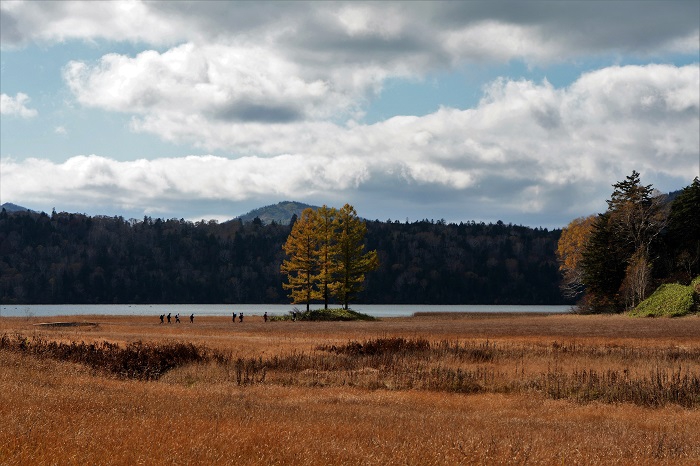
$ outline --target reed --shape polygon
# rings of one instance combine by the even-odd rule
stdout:
[[[229,355],[191,344],[175,343],[151,344],[131,343],[122,348],[113,343],[57,342],[36,338],[3,335],[0,339],[0,348],[24,352],[37,357],[57,359],[83,364],[121,377],[154,381],[170,370],[190,364],[214,363],[222,366],[220,373],[232,374],[238,385],[276,383],[288,386],[349,386],[373,389],[444,391],[466,393],[486,393],[537,394],[554,399],[566,399],[578,402],[632,403],[652,407],[674,404],[687,408],[700,407],[700,349],[660,348],[598,348],[575,344],[563,345],[555,342],[552,346],[501,344],[490,342],[460,342],[444,340],[432,343],[425,339],[397,337],[348,342],[343,345],[319,345],[311,352],[292,352],[287,354],[232,359]],[[546,369],[526,370],[525,361],[546,361]],[[609,368],[611,361],[625,361],[625,368],[620,370]],[[654,369],[647,372],[632,369],[641,365],[653,364]],[[585,366],[580,366],[579,360],[585,360]]]
[[[568,464],[698,464],[700,457],[700,410],[698,378],[700,367],[699,320],[658,320],[654,323],[628,318],[636,332],[610,331],[624,319],[582,316],[461,319],[421,318],[372,322],[253,322],[239,326],[202,317],[200,325],[161,326],[144,319],[103,318],[97,327],[35,327],[30,320],[0,320],[0,464]]]

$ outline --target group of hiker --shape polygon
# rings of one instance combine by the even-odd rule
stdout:
[[[171,313],[168,313],[167,316],[165,314],[161,314],[160,317],[160,322],[162,325],[167,317],[167,323],[170,324],[172,323],[171,317]],[[179,313],[174,316],[175,318],[175,323],[181,323]],[[190,314],[190,323],[194,323],[194,314]]]
[[[168,325],[172,323],[171,313],[168,313],[166,317],[165,313],[160,315],[160,323],[163,324],[166,318]],[[232,322],[235,323],[237,317],[240,324],[243,322],[244,315],[241,311],[238,315],[234,312],[232,314]],[[179,313],[174,316],[175,320],[175,323],[181,323]],[[264,323],[268,321],[268,314],[266,311],[263,316]],[[296,322],[296,310],[292,314],[292,320]],[[194,321],[194,314],[191,314],[189,318],[191,323],[195,322]]]

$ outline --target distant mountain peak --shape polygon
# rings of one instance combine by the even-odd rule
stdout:
[[[289,224],[294,215],[300,216],[303,210],[307,208],[317,209],[319,207],[295,201],[283,201],[276,204],[266,206],[255,209],[237,218],[245,222],[252,222],[255,218],[259,218],[263,224],[270,224],[273,222],[280,224]]]
[[[0,210],[5,209],[7,213],[11,212],[32,212],[31,209],[26,208],[12,203],[6,202],[8,203],[4,203],[0,206]]]

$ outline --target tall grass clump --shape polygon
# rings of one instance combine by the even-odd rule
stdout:
[[[42,338],[31,338],[21,335],[9,336],[5,334],[0,339],[0,350],[12,350],[40,357],[83,364],[124,378],[144,380],[156,380],[168,371],[185,364],[206,362],[212,360],[219,362],[226,362],[229,357],[219,352],[211,352],[205,348],[196,346],[190,343],[172,343],[158,344],[137,342],[128,344],[123,348],[117,344],[105,341],[93,343],[75,342],[66,343],[46,340]]]
[[[387,336],[356,341],[317,344],[307,351],[294,350],[235,357],[189,343],[156,342],[152,343],[131,343],[123,346],[105,341],[95,343],[50,341],[42,338],[3,334],[0,338],[0,351],[10,351],[44,359],[55,359],[83,364],[105,373],[136,380],[156,380],[169,371],[186,366],[167,380],[203,381],[231,383],[239,386],[272,385],[291,387],[354,387],[372,390],[418,390],[428,392],[478,393],[534,395],[577,402],[627,403],[654,408],[670,405],[692,408],[700,407],[700,348],[694,345],[658,347],[588,344],[577,342],[511,342],[443,340],[433,341],[420,337]]]

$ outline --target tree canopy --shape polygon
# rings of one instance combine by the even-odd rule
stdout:
[[[293,226],[276,223],[232,221],[191,221],[145,217],[138,220],[112,216],[89,216],[78,213],[7,212],[0,210],[0,303],[7,305],[29,304],[192,303],[260,303],[281,304],[289,302],[286,278],[280,267],[285,257],[284,247]],[[377,250],[378,269],[365,274],[364,290],[350,301],[371,304],[572,304],[559,290],[560,279],[555,253],[561,231],[507,224],[470,221],[455,223],[424,219],[411,222],[366,220],[365,251]]]
[[[626,179],[614,184],[607,211],[594,217],[588,217],[586,223],[574,221],[563,232],[558,244],[558,255],[563,276],[563,286],[570,284],[575,285],[575,290],[585,289],[580,305],[583,310],[593,312],[615,312],[633,308],[645,299],[658,284],[679,279],[688,283],[698,272],[697,266],[700,261],[700,220],[700,184],[697,179],[673,201],[655,191],[651,185],[642,185],[639,172],[634,171]]]
[[[366,273],[378,267],[377,251],[364,252],[364,243],[367,230],[364,222],[359,219],[354,208],[347,204],[339,210],[323,206],[317,210],[307,209],[302,213],[302,217],[295,222],[290,235],[284,246],[288,258],[283,261],[281,268],[282,273],[287,275],[288,282],[282,286],[293,291],[289,295],[293,303],[305,303],[308,311],[311,300],[321,299],[326,310],[333,296],[348,310],[349,302],[362,290]]]

